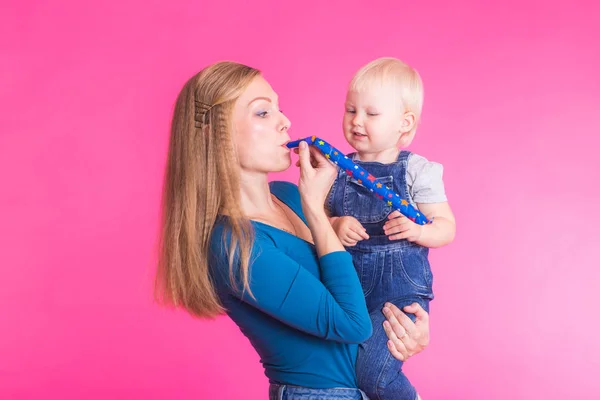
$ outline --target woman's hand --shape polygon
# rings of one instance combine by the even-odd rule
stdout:
[[[395,358],[401,361],[406,361],[407,359],[420,352],[429,344],[429,318],[428,314],[417,302],[404,308],[407,313],[411,313],[416,315],[416,321],[414,322],[396,306],[390,303],[386,303],[382,311],[387,319],[384,323],[384,329],[388,337],[388,349]]]
[[[317,149],[308,145],[305,141],[301,141],[299,148],[294,151],[299,154],[299,160],[297,164],[300,168],[299,191],[304,205],[313,208],[323,209],[327,195],[335,179],[337,172],[337,167],[332,163]]]
[[[299,160],[297,164],[300,168],[300,177],[298,186],[302,204],[302,208],[316,248],[318,256],[321,257],[332,252],[341,251],[345,249],[336,234],[325,212],[325,201],[337,174],[337,167],[331,162],[317,149],[309,146],[306,142],[301,141],[299,148],[294,151],[299,154]]]

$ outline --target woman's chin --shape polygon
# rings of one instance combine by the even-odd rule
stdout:
[[[282,172],[288,169],[289,169],[292,164],[291,154],[290,156],[288,153],[288,155],[281,164],[281,169],[277,172]]]
[[[277,173],[282,172],[288,169],[291,165],[292,164],[291,155],[288,153],[287,155],[281,158],[278,162],[271,165],[270,172]]]

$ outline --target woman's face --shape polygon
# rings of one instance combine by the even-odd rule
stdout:
[[[243,171],[254,173],[258,172],[262,173],[279,172],[288,168],[291,163],[290,151],[285,145],[290,139],[288,132],[291,123],[288,119],[279,109],[278,97],[269,84],[262,76],[257,76],[246,89],[236,102],[233,109],[234,138],[240,164]]]

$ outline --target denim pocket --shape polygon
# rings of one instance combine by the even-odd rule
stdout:
[[[376,197],[376,194],[372,192],[356,179],[348,176],[344,191],[344,214],[352,216],[362,223],[377,223],[382,221],[389,215],[392,210],[392,206],[388,205],[385,201]],[[393,176],[385,176],[381,177],[376,178],[389,189],[393,189]]]
[[[353,253],[355,260],[355,265],[365,297],[371,294],[376,285],[381,282],[386,256],[385,252],[358,252]]]
[[[393,257],[394,261],[394,265],[400,266],[401,271],[406,280],[415,287],[423,289],[431,289],[433,280],[429,261],[427,257],[428,253],[428,249],[424,247],[415,245],[406,248],[399,251],[395,252]]]

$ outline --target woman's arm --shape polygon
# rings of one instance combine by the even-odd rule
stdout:
[[[325,200],[334,181],[337,173],[337,168],[331,162],[326,159],[320,151],[312,147],[309,148],[306,142],[301,142],[297,151],[299,154],[300,176],[298,187],[301,199],[303,211],[314,240],[317,252],[321,256],[334,251],[346,251],[336,234],[325,211]]]
[[[320,280],[281,250],[275,244],[270,238],[257,236],[249,276],[250,287],[253,297],[246,293],[239,296],[242,300],[277,319],[297,329],[322,338],[350,343],[361,343],[372,335],[372,327],[361,285],[353,265],[352,257],[345,250],[327,219],[323,206],[325,197],[333,182],[337,168],[315,149],[309,149],[304,141],[299,148],[301,174],[298,187],[303,210],[316,247],[320,269]],[[295,251],[309,251],[299,249]]]
[[[250,293],[232,289],[231,294],[264,313],[294,328],[321,338],[348,343],[361,343],[372,335],[372,326],[359,280],[353,266],[352,257],[345,251],[334,251],[319,257],[321,280],[278,248],[272,240],[258,233],[251,258],[252,262],[249,272]],[[225,251],[226,243],[218,260],[223,279],[227,281],[228,260]],[[314,256],[306,249],[306,257]]]

